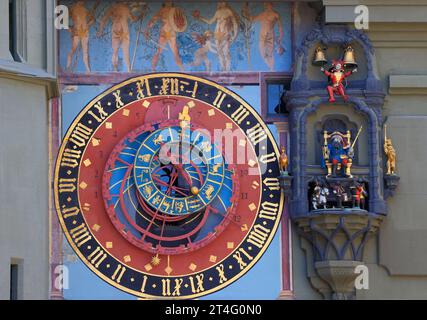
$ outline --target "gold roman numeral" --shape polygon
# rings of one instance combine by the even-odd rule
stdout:
[[[250,113],[246,108],[241,105],[240,106],[231,116],[231,117],[236,123],[240,125],[250,114]]]
[[[71,136],[70,141],[74,143],[76,146],[80,147],[84,147],[89,139],[91,134],[92,134],[93,130],[84,125],[80,123],[76,126],[76,127]]]
[[[263,184],[272,191],[280,190],[280,183],[278,178],[266,178],[265,180],[264,178]]]
[[[248,264],[244,259],[245,257],[248,261],[252,261],[253,259],[253,258],[245,249],[241,248],[238,248],[240,249],[233,254],[233,258],[236,260],[239,265],[240,269],[243,270]]]
[[[146,284],[147,286],[148,277],[144,275],[143,278],[143,280],[140,291],[143,293],[145,292]]]
[[[104,111],[103,106],[102,108],[101,102],[97,102],[94,106],[95,110],[96,108],[96,113],[93,111],[92,110],[88,111],[88,115],[89,114],[99,123],[100,123],[108,117],[108,113]]]
[[[119,264],[116,269],[111,278],[113,280],[118,283],[120,283],[123,276],[126,270],[126,268],[120,264]]]
[[[200,275],[196,275],[195,278],[192,276],[189,277],[192,293],[199,293],[204,291],[204,284],[203,282],[204,278],[204,274],[198,274]]]
[[[262,127],[260,123],[257,123],[254,127],[248,130],[247,131],[248,138],[250,139],[254,146],[255,145],[256,145],[262,141],[266,140],[267,138],[267,134],[263,128]]]
[[[116,102],[116,108],[118,109],[124,106],[125,105],[122,101],[121,94],[120,96],[121,92],[122,91],[118,90],[114,92],[113,93],[114,98],[115,96]]]
[[[100,264],[107,258],[107,254],[98,246],[87,258],[96,268],[99,268]]]
[[[261,225],[257,224],[253,228],[250,233],[247,241],[252,244],[259,248],[263,247],[267,239],[270,232],[270,230]]]
[[[220,265],[216,267],[216,269],[218,272],[219,279],[219,283],[221,284],[227,281],[227,278],[225,277],[224,266],[225,265],[221,264]]]
[[[80,247],[83,245],[83,244],[92,239],[92,238],[85,224],[83,222],[82,224],[75,228],[69,231],[72,237],[72,238],[79,248]]]
[[[137,99],[140,100],[145,98],[147,94],[148,97],[152,96],[151,91],[149,84],[148,79],[144,79],[143,81],[139,81],[136,83],[137,89]],[[146,92],[144,95],[144,87]]]
[[[64,192],[70,193],[74,192],[76,189],[76,179],[66,179],[60,178],[59,181],[58,187],[59,189],[59,193],[66,193]]]
[[[181,294],[181,289],[183,281],[183,279],[181,278],[174,280],[174,289],[172,293],[171,292],[171,280],[169,279],[162,279],[162,295],[165,296],[180,296]]]
[[[63,156],[61,160],[61,167],[69,167],[74,168],[78,166],[78,160],[80,159],[81,155],[81,151],[77,150],[65,149],[64,152]]]
[[[262,208],[259,213],[259,218],[267,219],[271,220],[275,220],[277,216],[279,204],[265,201],[261,204],[261,208]]]
[[[63,207],[62,210],[63,218],[65,219],[76,216],[78,215],[80,211],[78,207],[67,208]]]
[[[259,160],[261,163],[265,164],[277,161],[276,155],[273,151],[271,154],[267,154],[260,156]]]
[[[212,105],[218,107],[216,108],[221,108],[222,104],[224,100],[227,95],[223,92],[222,91],[218,91],[217,95],[213,103],[212,104]]]

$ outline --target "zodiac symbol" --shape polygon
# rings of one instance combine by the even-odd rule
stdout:
[[[201,147],[202,151],[206,152],[210,152],[212,150],[212,146],[209,141],[204,141],[203,143],[202,141]]]
[[[154,204],[152,205],[158,205],[160,203],[161,199],[161,198],[159,195],[154,198],[152,203]]]
[[[214,172],[212,173],[218,173],[218,171],[221,166],[220,162],[219,164],[215,164],[213,167],[212,171]]]
[[[150,155],[148,154],[144,154],[146,155],[140,155],[139,154],[138,159],[144,162],[149,162],[150,160]]]
[[[181,213],[184,207],[184,203],[182,202],[177,202],[175,205],[176,210],[180,213]]]
[[[163,138],[161,134],[159,134],[155,139],[154,141],[153,141],[155,145],[158,145],[162,143],[163,142]]]
[[[169,202],[165,201],[163,204],[163,207],[165,211],[168,211],[170,207],[171,204]]]
[[[205,193],[206,196],[208,200],[211,200],[212,196],[212,194],[214,191],[215,190],[213,186],[211,185],[209,185]]]
[[[152,193],[153,190],[151,186],[145,186],[144,189],[144,193],[148,196],[146,197],[150,197]]]

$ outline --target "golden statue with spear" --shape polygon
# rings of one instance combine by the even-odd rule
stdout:
[[[387,138],[387,127],[388,126],[384,125],[385,138],[384,145],[384,151],[387,157],[387,175],[393,175],[397,173],[395,173],[396,165],[396,152],[394,147],[393,146],[391,138]]]

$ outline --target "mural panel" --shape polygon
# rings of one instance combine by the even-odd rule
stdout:
[[[287,2],[197,2],[163,2],[117,1],[60,1],[68,7],[70,14],[70,29],[60,31],[60,67],[62,72],[75,73],[176,71],[191,72],[274,71],[290,71],[292,64],[292,4]]]

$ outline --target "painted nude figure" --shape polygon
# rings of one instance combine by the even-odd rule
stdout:
[[[231,45],[235,40],[238,34],[238,17],[226,2],[218,2],[216,11],[213,17],[210,19],[205,18],[200,15],[200,11],[197,10],[193,12],[193,16],[197,19],[206,23],[209,25],[216,23],[214,34],[216,48],[221,70],[222,71],[230,71],[231,67],[231,57],[230,53]]]
[[[197,67],[203,63],[205,65],[206,71],[211,72],[211,63],[208,57],[208,53],[211,52],[217,54],[216,46],[213,42],[213,33],[210,31],[206,31],[201,35],[194,33],[192,34],[194,40],[202,46],[196,50],[194,54],[193,61],[190,66]]]
[[[166,49],[166,45],[169,45],[169,47],[172,51],[175,63],[182,72],[184,69],[182,61],[179,53],[179,49],[177,43],[177,33],[185,31],[187,24],[186,18],[181,9],[175,7],[171,1],[168,1],[163,4],[161,9],[152,17],[147,26],[147,30],[145,34],[146,38],[150,39],[150,30],[158,20],[161,22],[161,27],[159,37],[156,44],[157,50],[152,59],[152,70],[155,71],[160,56],[163,50]]]
[[[67,58],[67,69],[70,69],[72,66],[74,56],[75,58],[76,51],[79,47],[81,45],[83,60],[86,70],[86,72],[90,73],[89,54],[88,50],[89,38],[89,33],[91,25],[95,22],[94,16],[85,6],[84,1],[78,1],[70,7],[70,15],[73,22],[73,26],[69,30],[71,34],[72,40],[71,50],[70,51]]]
[[[122,50],[125,65],[126,65],[127,72],[131,72],[130,53],[130,43],[129,20],[133,22],[139,18],[134,16],[133,16],[128,6],[124,3],[119,3],[112,4],[103,17],[101,21],[99,30],[97,34],[98,38],[101,36],[106,25],[111,18],[112,22],[112,45],[113,51],[112,60],[113,70],[118,72],[118,65],[119,61],[118,54],[120,47]]]
[[[248,19],[253,22],[260,22],[259,43],[259,50],[261,55],[263,59],[272,72],[274,69],[275,60],[274,57],[274,50],[276,46],[279,55],[282,55],[285,50],[282,46],[283,35],[284,37],[282,22],[279,13],[274,10],[272,2],[264,2],[264,11],[259,14],[255,16],[250,15],[248,6],[245,7],[243,13],[246,17]],[[275,28],[277,24],[279,34],[276,39]]]

